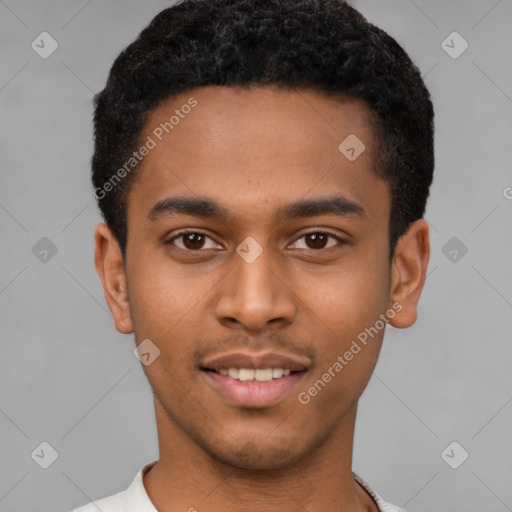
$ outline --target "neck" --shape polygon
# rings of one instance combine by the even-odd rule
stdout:
[[[217,460],[199,446],[169,418],[155,398],[155,405],[160,453],[159,461],[144,476],[144,485],[151,500],[159,512],[206,510],[210,512],[252,512],[259,509],[268,512],[302,512],[306,510],[326,510],[350,512],[377,512],[378,508],[372,498],[354,481],[352,473],[352,456],[353,438],[357,405],[348,412],[326,441],[301,459],[285,468],[265,470],[255,470],[236,467]]]

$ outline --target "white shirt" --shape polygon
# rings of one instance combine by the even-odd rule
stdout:
[[[71,512],[103,512],[158,512],[148,496],[143,483],[143,474],[158,461],[155,460],[147,464],[139,471],[130,485],[127,489],[111,496],[97,500],[79,508],[75,509]],[[370,487],[361,477],[353,473],[354,478],[370,495],[377,505],[380,512],[406,512],[401,508],[386,502],[374,491]]]

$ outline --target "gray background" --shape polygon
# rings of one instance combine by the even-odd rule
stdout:
[[[3,58],[0,73],[0,99],[2,111],[0,217],[2,239],[0,277],[1,352],[0,363],[0,511],[63,511],[126,487],[140,467],[158,454],[151,391],[133,351],[134,338],[116,333],[93,264],[93,228],[99,220],[89,180],[89,165],[92,152],[91,123],[93,93],[102,89],[114,58],[168,2],[160,1],[69,1],[0,0],[0,29]],[[386,499],[411,511],[473,511],[484,512],[512,510],[511,378],[512,286],[510,266],[512,247],[512,153],[511,1],[358,0],[352,3],[402,44],[422,70],[436,108],[436,173],[426,217],[431,226],[432,254],[417,323],[407,331],[388,328],[377,370],[361,400],[356,434],[354,469]],[[42,59],[30,46],[42,31],[48,31],[60,46],[48,59]],[[60,456],[45,471],[30,456],[43,440],[51,444]],[[470,44],[464,53],[453,60],[440,44],[455,30]],[[452,469],[440,455],[455,440],[470,454],[458,469]],[[58,249],[43,262],[31,250],[41,238],[48,237]],[[462,448],[447,452],[456,463]]]

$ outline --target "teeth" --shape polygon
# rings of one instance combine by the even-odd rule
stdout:
[[[238,379],[239,377],[239,369],[235,368],[229,368],[228,371],[229,378],[230,377],[234,379]]]
[[[283,376],[284,374],[284,370],[280,368],[275,368],[273,369],[272,370],[272,377],[275,378],[279,378]]]
[[[267,368],[269,369],[259,369],[255,370],[255,380],[260,381],[268,381],[272,380],[273,376],[273,372],[271,368]]]
[[[255,370],[253,369],[242,369],[242,367],[239,371],[239,380],[243,381],[254,380]]]
[[[242,381],[252,381],[254,380],[262,382],[268,381],[285,376],[289,376],[291,372],[289,369],[275,368],[256,369],[238,368],[228,368],[230,369],[221,368],[218,372],[223,375]]]

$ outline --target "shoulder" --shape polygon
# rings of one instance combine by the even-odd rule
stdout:
[[[153,465],[158,461],[152,461],[139,470],[129,487],[121,492],[96,500],[73,510],[70,512],[98,512],[99,509],[103,512],[157,512],[150,500],[145,490],[143,482],[143,474]]]
[[[384,501],[380,495],[372,489],[370,485],[363,479],[355,473],[353,473],[354,478],[370,495],[378,506],[380,512],[407,512],[400,507]]]

